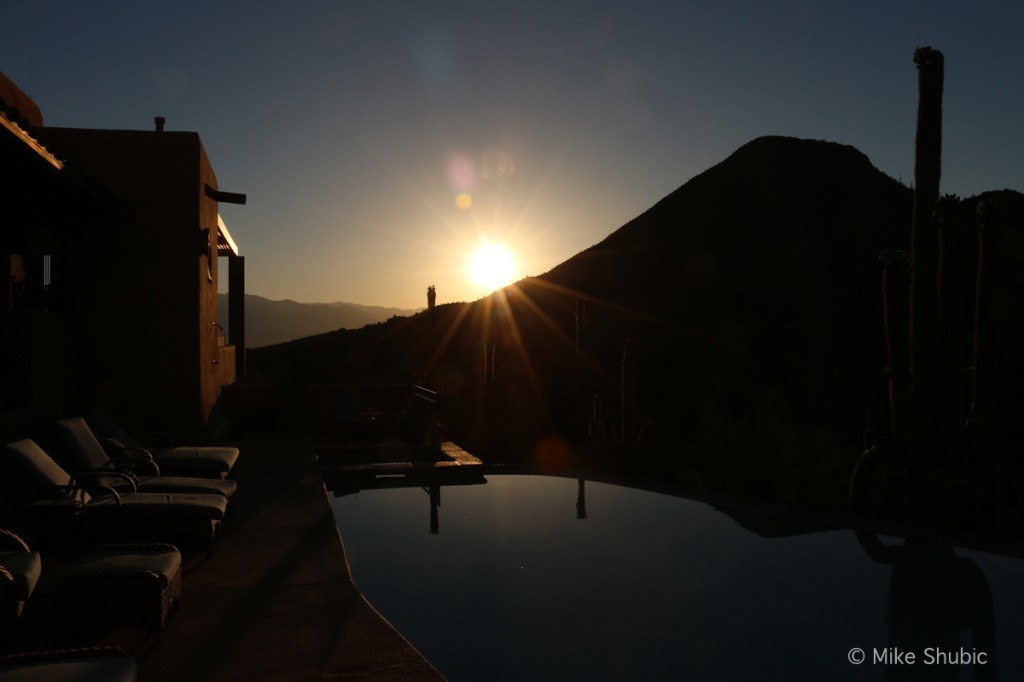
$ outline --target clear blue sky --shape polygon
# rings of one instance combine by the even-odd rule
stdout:
[[[223,190],[248,193],[249,205],[221,208],[247,262],[247,290],[270,298],[423,307],[426,285],[437,284],[439,303],[480,296],[464,275],[466,255],[484,238],[506,243],[519,256],[519,274],[540,274],[603,237],[755,136],[781,134],[843,142],[861,149],[882,171],[911,183],[916,92],[913,48],[928,44],[946,53],[943,191],[967,195],[1004,186],[1024,190],[1024,59],[1020,53],[1024,24],[1023,2],[641,2],[487,2],[403,2],[37,1],[0,4],[0,68],[40,105],[48,126],[149,129],[156,114],[167,117],[167,129],[199,131]],[[460,191],[473,198],[468,211],[455,206]]]

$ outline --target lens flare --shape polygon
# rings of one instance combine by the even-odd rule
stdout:
[[[456,207],[461,210],[468,210],[472,208],[473,202],[472,196],[467,193],[460,193],[455,197],[454,202]]]
[[[460,151],[453,151],[449,156],[446,167],[446,177],[449,187],[458,192],[467,192],[473,190],[477,185],[479,173],[476,162],[470,154]]]

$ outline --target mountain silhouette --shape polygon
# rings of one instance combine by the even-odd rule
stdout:
[[[837,408],[853,410],[863,423],[865,378],[873,384],[880,381],[882,351],[880,251],[909,243],[912,191],[876,169],[865,155],[848,145],[780,137],[762,137],[743,146],[724,161],[696,177],[596,245],[554,268],[541,279],[675,327],[679,352],[712,350],[709,369],[721,388],[783,388],[796,399],[826,411]]]
[[[443,393],[448,434],[485,457],[542,455],[552,442],[600,445],[661,476],[693,475],[712,487],[739,486],[739,492],[777,499],[841,496],[868,422],[877,427],[885,418],[886,361],[879,256],[884,250],[909,248],[913,191],[876,169],[864,154],[845,144],[780,137],[761,137],[750,142],[599,242],[538,277],[526,279],[477,302],[439,305],[435,311],[354,331],[327,334],[250,355],[251,367],[294,384],[418,380]],[[830,476],[840,483],[823,492],[823,481]]]
[[[273,300],[247,293],[244,299],[246,322],[246,345],[251,348],[281,343],[338,329],[353,329],[385,320],[396,315],[402,316],[414,314],[415,310],[362,305],[344,302],[324,303],[302,303],[291,300]],[[218,294],[219,323],[227,336],[230,328],[227,321],[228,299],[227,294]]]

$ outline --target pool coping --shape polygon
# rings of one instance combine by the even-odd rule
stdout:
[[[167,621],[160,643],[150,642],[151,651],[142,651],[139,681],[252,679],[281,680],[329,679],[442,680],[443,676],[364,598],[355,584],[316,461],[314,441],[305,434],[263,434],[240,443],[242,454],[236,471],[239,488],[224,535],[213,558],[190,557],[184,574],[182,608]]]

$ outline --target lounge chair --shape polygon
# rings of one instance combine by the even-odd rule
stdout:
[[[65,681],[102,680],[106,682],[132,682],[137,679],[137,662],[122,650],[112,647],[92,647],[88,648],[13,654],[0,657],[0,682],[35,682],[39,680],[47,680],[57,682]]]
[[[125,431],[118,426],[108,415],[96,408],[86,413],[85,419],[111,458],[117,461],[123,457],[135,455],[144,452],[151,456],[160,468],[161,473],[168,475],[223,478],[229,475],[239,455],[239,451],[236,447],[218,446],[176,446],[170,445],[146,447],[140,445]]]
[[[212,554],[227,508],[227,499],[219,494],[133,493],[122,496],[108,486],[88,482],[95,474],[77,474],[73,478],[31,439],[24,439],[7,445],[5,454],[27,484],[33,488],[43,504],[56,500],[71,509],[76,519],[81,519],[96,537],[118,541],[141,538],[150,541],[172,541],[183,534],[203,539],[208,552]]]
[[[68,629],[82,625],[91,633],[104,628],[129,624],[152,629],[159,635],[169,613],[180,602],[182,567],[181,554],[174,545],[163,543],[100,545],[76,558],[67,570],[58,594],[61,627]],[[8,530],[0,529],[0,602],[17,609],[4,616],[14,621],[19,617],[24,604],[32,594],[41,574],[41,560],[38,552],[32,551],[22,538]]]
[[[174,545],[162,543],[124,544],[100,546],[78,557],[71,565],[59,593],[63,614],[71,625],[84,624],[90,631],[127,624],[154,630],[159,638],[168,615],[178,604],[182,591],[181,582],[182,568],[181,555]]]
[[[141,474],[135,471],[125,472],[112,461],[84,419],[78,417],[58,421],[57,431],[69,458],[78,470],[93,472],[100,475],[96,482],[113,487],[120,492],[179,493],[211,493],[230,498],[236,490],[236,482],[226,479],[162,476],[158,466],[152,459],[142,459],[140,468],[146,468],[158,475]],[[129,472],[130,480],[126,482],[120,476]],[[111,474],[104,478],[103,473]]]
[[[25,604],[35,589],[41,573],[41,559],[39,553],[31,550],[19,536],[9,531],[0,529],[0,610],[0,633],[19,619]]]

